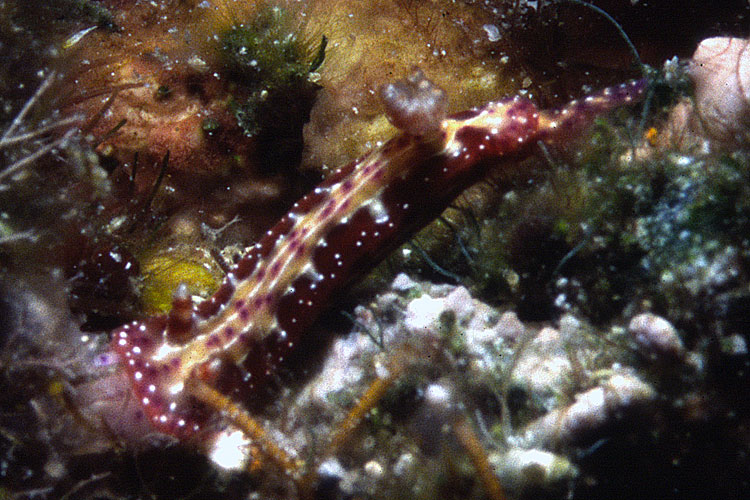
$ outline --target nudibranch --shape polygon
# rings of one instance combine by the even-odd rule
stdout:
[[[112,345],[129,378],[144,413],[156,430],[183,439],[203,430],[217,420],[214,412],[190,394],[190,381],[200,381],[240,403],[262,387],[337,293],[438,215],[461,191],[484,176],[499,160],[519,158],[532,153],[538,142],[551,143],[568,139],[599,114],[643,97],[647,85],[643,79],[612,87],[553,110],[539,110],[528,98],[509,98],[447,117],[446,95],[417,69],[410,77],[380,89],[388,117],[402,132],[385,144],[336,171],[302,199],[238,261],[213,297],[194,305],[184,286],[176,290],[171,313],[126,324],[113,332]],[[504,168],[512,168],[513,162],[503,162]]]

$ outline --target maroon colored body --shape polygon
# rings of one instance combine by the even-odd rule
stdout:
[[[391,111],[405,132],[365,156],[339,169],[303,199],[242,258],[212,298],[194,306],[183,290],[177,292],[171,314],[128,324],[115,331],[112,346],[121,359],[146,414],[157,430],[183,438],[200,430],[213,414],[191,396],[184,383],[194,376],[240,402],[257,390],[332,301],[333,296],[380,261],[386,255],[442,212],[461,191],[485,175],[489,162],[527,155],[538,141],[555,142],[576,133],[597,114],[639,98],[644,93],[645,81],[638,81],[605,90],[556,110],[541,112],[528,99],[512,98],[449,117],[443,117],[444,103],[434,88],[423,83],[419,88],[430,94],[425,106],[409,106],[399,101],[399,107]],[[422,74],[410,79],[412,86],[425,81]],[[431,105],[435,110],[434,124],[429,124]]]

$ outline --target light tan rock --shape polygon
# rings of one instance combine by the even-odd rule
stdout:
[[[670,322],[663,318],[651,313],[644,313],[632,318],[629,324],[628,330],[641,351],[650,358],[657,359],[679,359],[685,356],[685,348],[675,328]]]
[[[689,73],[695,85],[695,105],[697,113],[706,134],[714,141],[725,146],[740,146],[750,143],[750,44],[747,40],[739,38],[718,37],[703,40],[696,49],[689,66]]]

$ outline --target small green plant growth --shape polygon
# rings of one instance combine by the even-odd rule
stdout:
[[[286,11],[279,7],[264,6],[260,8],[253,19],[233,25],[221,38],[221,50],[230,69],[238,78],[246,79],[246,83],[254,82],[264,82],[269,86],[285,86],[295,79],[307,77],[311,63],[305,63],[305,48],[292,29],[292,23]]]
[[[323,64],[327,40],[324,35],[319,42],[311,42],[298,34],[297,25],[290,12],[280,7],[262,4],[250,19],[235,23],[220,38],[220,49],[224,62],[231,77],[239,86],[231,105],[239,125],[247,136],[257,138],[262,165],[272,171],[297,163],[301,154],[302,142],[302,126],[307,122],[317,87],[309,76]]]

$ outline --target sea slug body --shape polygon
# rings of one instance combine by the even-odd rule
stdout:
[[[602,112],[638,100],[645,93],[646,81],[640,80],[609,88],[555,110],[541,111],[527,98],[514,97],[445,117],[446,95],[430,83],[420,71],[380,91],[390,120],[404,132],[373,151],[337,170],[301,200],[238,262],[212,297],[194,307],[184,286],[176,292],[172,311],[167,316],[156,316],[122,326],[113,333],[112,346],[121,361],[144,412],[156,430],[185,439],[209,426],[215,413],[190,395],[188,380],[200,380],[237,401],[243,402],[263,385],[336,294],[434,218],[464,189],[482,177],[496,160],[522,157],[531,153],[539,140],[548,143],[566,140]],[[513,162],[503,162],[503,168],[512,168]]]

